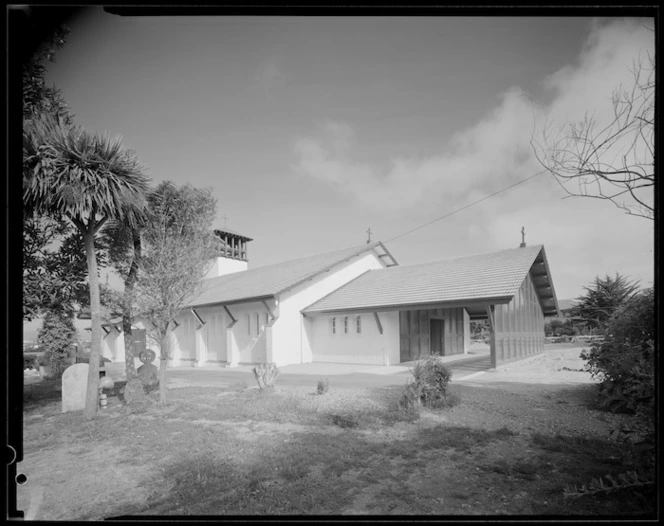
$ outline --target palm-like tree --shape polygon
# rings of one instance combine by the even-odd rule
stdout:
[[[99,362],[101,354],[101,314],[99,280],[95,250],[95,237],[101,227],[110,219],[119,219],[130,224],[142,222],[146,212],[146,195],[149,180],[145,175],[135,153],[123,147],[119,138],[88,133],[79,127],[67,125],[64,121],[46,114],[33,114],[24,124],[23,158],[24,162],[24,203],[27,208],[39,213],[67,219],[81,232],[86,252],[90,293],[91,323],[91,351],[84,417],[91,420],[96,415],[98,403]]]

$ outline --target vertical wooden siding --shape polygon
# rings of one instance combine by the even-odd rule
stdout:
[[[539,353],[544,350],[544,318],[538,298],[529,274],[525,279],[518,292],[509,304],[495,305],[495,351],[497,364],[508,362]]]
[[[445,355],[464,353],[464,335],[463,308],[453,308],[451,309],[438,309],[403,311],[399,312],[400,326],[400,362],[422,359],[430,355],[430,319],[444,319],[444,349]]]

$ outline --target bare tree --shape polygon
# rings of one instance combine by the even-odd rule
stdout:
[[[134,286],[135,316],[143,321],[150,337],[160,350],[159,385],[160,402],[166,402],[166,371],[167,361],[172,358],[172,328],[177,317],[192,298],[198,294],[202,280],[209,266],[210,260],[216,253],[217,243],[212,232],[216,203],[210,189],[197,189],[188,184],[178,188],[170,182],[160,184],[148,197],[150,216],[141,233],[142,243],[142,253],[138,265],[138,278]]]
[[[565,124],[556,135],[550,124],[546,125],[539,136],[533,133],[531,145],[540,164],[553,175],[568,196],[582,196],[610,201],[630,215],[654,219],[654,130],[655,68],[654,56],[649,53],[645,59],[642,55],[635,62],[632,70],[634,81],[630,88],[625,88],[621,85],[612,93],[613,117],[603,128],[592,115],[586,114],[582,121]]]

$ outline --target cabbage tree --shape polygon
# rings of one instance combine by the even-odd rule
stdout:
[[[99,280],[95,246],[95,238],[101,227],[110,219],[118,219],[131,223],[138,223],[144,219],[146,211],[146,195],[149,180],[145,175],[135,153],[124,148],[119,138],[112,138],[107,135],[91,134],[52,115],[35,113],[25,120],[23,135],[23,188],[24,206],[33,212],[67,220],[80,231],[85,248],[90,292],[91,325],[92,329],[90,363],[84,417],[90,419],[96,416],[98,404],[99,361],[101,356],[101,313]]]

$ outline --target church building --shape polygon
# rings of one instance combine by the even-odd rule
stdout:
[[[470,342],[470,320],[488,319],[491,327],[491,359],[492,367],[544,351],[544,317],[558,316],[558,305],[543,245],[525,246],[484,254],[406,266],[400,266],[382,242],[375,242],[261,267],[249,268],[247,244],[253,240],[230,230],[215,230],[220,240],[220,252],[207,273],[201,292],[179,316],[173,329],[173,366],[222,366],[274,362],[279,366],[315,362],[390,365],[417,360],[432,355],[467,354]],[[102,345],[104,355],[114,361],[124,361],[124,344],[121,329],[107,332]]]

